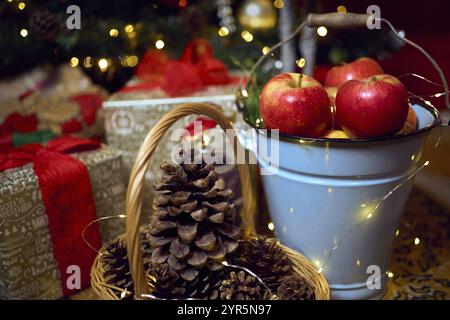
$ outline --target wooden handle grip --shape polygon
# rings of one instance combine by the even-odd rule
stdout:
[[[324,26],[329,28],[342,29],[348,28],[363,27],[367,26],[367,21],[373,15],[368,14],[342,13],[334,12],[335,13],[317,14],[310,13],[307,17],[307,25],[310,27],[317,27]]]

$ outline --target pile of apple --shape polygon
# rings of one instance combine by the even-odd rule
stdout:
[[[260,99],[260,112],[266,129],[279,129],[281,133],[297,136],[310,137],[341,138],[372,138],[411,133],[416,130],[417,120],[414,110],[409,106],[407,91],[402,83],[393,76],[385,74],[379,64],[370,58],[364,57],[347,64],[333,67],[327,74],[325,80],[325,87],[312,77],[306,75],[294,73],[285,73],[277,75],[268,82],[263,89]]]

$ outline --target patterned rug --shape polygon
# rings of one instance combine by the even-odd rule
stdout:
[[[384,299],[450,299],[450,214],[442,209],[422,193],[414,190],[409,199],[395,243],[391,259],[391,265],[390,270],[393,274],[388,283],[388,289]]]

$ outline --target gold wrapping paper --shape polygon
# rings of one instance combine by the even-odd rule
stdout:
[[[62,297],[62,291],[60,281],[60,275],[54,258],[45,206],[42,201],[38,181],[31,164],[0,172],[0,299],[56,299]],[[110,216],[124,213],[125,186],[121,176],[121,153],[108,147],[104,147],[99,150],[80,153],[73,155],[85,163],[88,170],[98,217]],[[100,231],[103,241],[113,238],[124,231],[123,219],[108,219],[100,223]],[[81,250],[91,250],[87,245]]]

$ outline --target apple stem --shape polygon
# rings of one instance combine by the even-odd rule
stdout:
[[[299,75],[295,77],[295,87],[297,88],[301,88],[301,83],[303,75],[304,74],[297,74]]]

